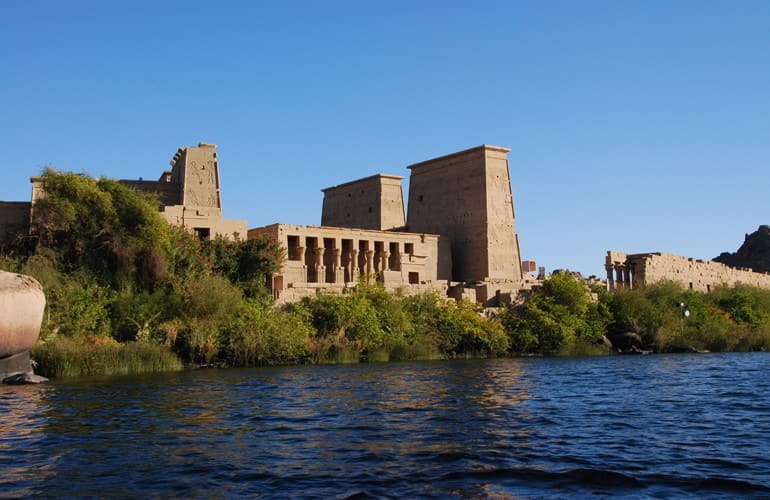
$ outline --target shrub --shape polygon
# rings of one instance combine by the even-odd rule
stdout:
[[[604,334],[611,317],[611,313],[604,297],[598,302],[591,300],[591,292],[584,284],[566,272],[553,275],[544,282],[542,287],[533,291],[526,302],[503,311],[500,320],[510,339],[511,351],[515,353],[528,353],[551,354],[557,353],[570,354],[596,351],[594,347]]]
[[[32,352],[36,372],[46,377],[79,377],[99,375],[133,374],[151,372],[173,371],[182,369],[182,363],[173,353],[161,346],[133,342],[122,344],[106,337],[81,337],[77,339],[59,337],[55,339],[39,343]]]
[[[227,363],[236,366],[252,366],[294,363],[307,359],[310,354],[310,340],[313,330],[306,317],[298,313],[286,311],[277,311],[263,305],[251,302],[246,304],[234,318],[227,331],[228,345]]]

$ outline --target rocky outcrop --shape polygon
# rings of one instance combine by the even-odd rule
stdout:
[[[28,276],[0,271],[0,380],[21,373],[27,373],[32,374],[32,369],[29,359],[29,351],[35,344],[38,338],[45,308],[45,297],[41,286],[35,279]]]
[[[755,233],[746,234],[744,242],[736,253],[724,252],[712,260],[734,267],[739,267],[750,268],[755,272],[770,272],[770,225],[761,225]]]

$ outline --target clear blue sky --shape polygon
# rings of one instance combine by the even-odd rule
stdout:
[[[323,188],[379,172],[407,175],[406,165],[484,143],[512,148],[509,156],[522,256],[549,268],[568,268],[588,274],[602,274],[605,250],[664,251],[706,259],[739,247],[745,234],[770,219],[770,1],[506,1],[502,2],[396,1],[304,2],[6,1],[0,15],[0,200],[29,200],[29,178],[46,166],[120,178],[157,178],[179,146],[205,141],[218,144],[225,216],[247,219],[251,228],[275,222],[319,224]]]

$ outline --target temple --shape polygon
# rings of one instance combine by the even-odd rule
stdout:
[[[319,292],[340,293],[363,282],[382,284],[386,289],[413,293],[433,289],[457,299],[466,299],[492,305],[509,300],[525,284],[515,223],[515,216],[506,148],[484,145],[411,165],[407,211],[402,186],[403,176],[380,173],[324,189],[320,226],[283,224],[279,223],[247,230],[246,221],[224,219],[216,145],[200,142],[197,147],[180,147],[171,161],[171,170],[163,171],[157,180],[120,180],[122,184],[157,195],[160,212],[169,223],[186,228],[202,239],[220,236],[234,239],[267,237],[280,242],[286,252],[280,271],[268,279],[268,286],[277,302],[290,302]],[[0,238],[7,240],[22,231],[29,231],[35,201],[45,196],[40,177],[32,177],[32,202],[0,202]]]
[[[218,236],[237,239],[245,239],[247,234],[247,224],[245,220],[223,219],[220,182],[216,145],[201,142],[197,147],[180,147],[170,162],[172,169],[161,174],[157,181],[129,180],[125,179],[118,181],[138,190],[155,194],[158,198],[160,212],[169,223],[186,228],[203,239]],[[10,240],[18,234],[29,231],[35,202],[45,196],[41,177],[31,177],[32,189],[31,202],[0,202],[0,242]]]
[[[464,298],[490,305],[509,300],[522,285],[523,278],[507,155],[510,149],[483,145],[409,166],[410,174],[408,211],[405,217],[401,175],[378,174],[324,189],[321,226],[304,226],[277,224],[249,230],[249,239],[265,235],[279,241],[287,250],[286,261],[268,285],[278,302],[290,301],[319,292],[333,293],[354,287],[360,279],[381,284],[390,290],[400,289],[406,294],[433,288],[458,299]]]

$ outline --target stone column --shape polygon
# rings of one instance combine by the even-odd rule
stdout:
[[[383,251],[382,254],[382,267],[383,271],[388,271],[390,270],[389,265],[389,259],[390,253],[387,251]]]
[[[349,280],[352,282],[357,282],[359,275],[358,258],[358,254],[359,250],[354,247],[351,250],[350,260],[349,267]]]
[[[342,252],[339,246],[333,249],[334,254],[334,267],[333,271],[335,283],[344,283],[344,270],[341,263],[341,256]]]
[[[302,266],[301,269],[301,281],[307,284],[308,278],[307,267],[305,259],[306,255],[306,247],[302,246],[298,246],[297,249],[299,257],[299,260]]]
[[[605,265],[607,276],[608,291],[612,292],[613,291],[615,290],[614,271],[614,267],[608,264],[609,265]]]
[[[624,279],[624,271],[623,267],[625,267],[621,264],[616,264],[615,266],[616,278],[616,284],[617,288],[624,288],[625,286]]]
[[[631,272],[631,268],[627,265],[624,270],[624,282],[626,287],[630,289],[632,288]]]
[[[326,275],[326,267],[324,264],[324,258],[326,249],[323,247],[316,247],[316,260],[315,265],[317,280],[317,282],[322,283],[327,282]]]

